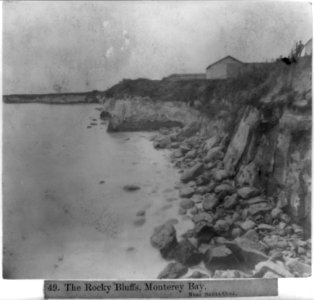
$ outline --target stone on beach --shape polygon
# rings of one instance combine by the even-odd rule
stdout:
[[[194,193],[194,189],[190,187],[185,187],[181,189],[180,189],[179,193],[180,197],[185,198],[190,198]]]
[[[159,226],[155,228],[152,236],[151,237],[151,245],[159,250],[162,256],[166,259],[172,258],[172,254],[173,250],[177,244],[176,231],[174,227],[171,223],[166,223],[163,225]]]
[[[195,206],[193,205],[195,205],[193,201],[189,199],[185,199],[180,202],[180,206],[184,209],[189,209],[193,207]]]
[[[128,185],[126,185],[122,188],[126,191],[136,191],[140,189],[140,187],[136,185],[132,184]]]
[[[212,248],[210,248],[205,254],[204,262],[206,267],[210,270],[212,271],[220,269],[220,270],[224,270],[238,268],[239,266],[239,262],[236,257],[232,252],[230,249],[223,245]]]
[[[146,214],[145,210],[140,210],[135,214],[138,216],[145,216],[145,212]]]
[[[192,180],[201,173],[202,173],[203,169],[203,164],[201,163],[197,163],[192,167],[184,171],[184,172],[181,176],[181,180],[183,183],[187,183],[188,181]]]
[[[215,194],[209,194],[203,201],[202,206],[203,204],[203,209],[206,211],[213,210],[219,203],[219,198],[217,198]]]
[[[173,263],[169,263],[163,271],[158,275],[158,279],[174,279],[182,277],[183,275],[187,273],[188,269],[187,267],[180,263],[176,262],[171,262]]]
[[[174,259],[179,262],[187,266],[191,266],[196,265],[200,263],[203,257],[203,256],[198,250],[188,239],[184,239],[177,244],[175,250]]]
[[[252,198],[259,195],[260,194],[259,190],[253,187],[243,187],[237,190],[238,194],[241,198],[246,199]]]

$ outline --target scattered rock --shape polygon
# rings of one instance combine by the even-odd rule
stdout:
[[[213,171],[212,176],[215,181],[221,181],[229,177],[230,175],[228,171],[226,170],[215,170],[217,171]]]
[[[229,230],[230,226],[228,222],[224,220],[221,219],[219,220],[215,223],[214,229],[215,227],[215,231],[222,233],[227,232]]]
[[[252,198],[259,195],[260,194],[259,190],[253,187],[243,187],[239,189],[238,190],[237,192],[238,194],[241,198],[246,199]]]
[[[210,138],[205,142],[204,149],[207,153],[209,151],[219,142],[219,138],[216,136],[214,136]]]
[[[180,204],[181,208],[186,209],[186,210],[191,208],[195,206],[193,205],[195,205],[193,201],[189,199],[185,199],[181,201]]]
[[[191,150],[185,155],[185,159],[186,158],[194,159],[196,157],[197,153],[198,152],[194,149],[192,150]]]
[[[251,220],[248,220],[240,224],[240,227],[245,231],[246,231],[255,227],[256,223]]]
[[[191,214],[194,215],[198,214],[199,210],[195,205],[190,211]]]
[[[244,199],[243,204],[247,205],[251,205],[259,203],[266,202],[266,199],[260,196],[256,196],[258,197],[251,198],[247,200],[245,200]]]
[[[213,220],[213,216],[209,213],[203,212],[198,213],[197,215],[193,216],[192,221],[195,223],[204,222],[210,224],[212,224],[214,219]]]
[[[181,180],[183,183],[187,183],[188,181],[192,180],[197,176],[203,171],[203,164],[201,163],[197,163],[197,164],[190,168],[184,171],[184,172],[181,176]]]
[[[249,230],[241,237],[247,239],[253,242],[258,243],[259,241],[259,236],[255,230],[251,229]]]
[[[216,194],[218,194],[220,198],[223,198],[228,195],[232,194],[233,190],[233,187],[228,184],[224,183],[219,185],[214,189],[214,190]]]
[[[209,194],[203,201],[202,205],[204,210],[206,211],[213,210],[219,203],[219,201],[218,196],[217,198],[215,194]]]
[[[133,223],[134,225],[138,227],[143,225],[146,221],[146,219],[144,218],[138,218],[140,219],[136,219]]]
[[[271,271],[271,272],[276,274],[280,276],[281,277],[295,277],[290,272],[278,264],[275,263],[269,260],[268,261],[264,261],[259,263],[255,266],[255,270],[254,275],[257,277],[263,277],[263,276],[267,271]]]
[[[240,236],[241,236],[242,232],[240,228],[234,228],[231,233],[231,235],[234,239]]]
[[[169,148],[171,144],[171,138],[169,136],[165,136],[165,137],[158,138],[160,139],[155,141],[154,142],[153,144],[156,149],[162,149]]]
[[[173,225],[169,223],[165,223],[164,225],[159,226],[155,228],[152,236],[151,237],[151,245],[159,250],[162,256],[166,259],[172,258],[173,256],[173,250],[177,244],[176,231]]]
[[[235,207],[237,203],[237,194],[232,194],[234,195],[228,196],[226,197],[224,203],[224,207],[227,209],[231,209]]]
[[[214,160],[218,160],[223,158],[224,157],[224,153],[220,150],[222,150],[222,147],[218,146],[216,147],[215,147],[208,151],[208,152],[205,158],[204,157],[204,161],[208,163],[209,162]]]
[[[180,138],[185,138],[190,137],[196,134],[196,133],[199,129],[201,124],[198,122],[193,122],[189,124],[188,124],[183,128],[181,130],[178,134],[177,137]]]
[[[172,206],[172,204],[167,204],[161,207],[162,212],[163,211],[170,209]]]
[[[178,219],[176,219],[174,218],[169,220],[165,223],[167,224],[174,225],[178,223],[179,222]]]
[[[259,230],[272,231],[274,229],[273,226],[266,224],[259,224],[257,228]]]
[[[198,271],[194,271],[188,278],[192,278],[196,279],[203,278],[209,278],[209,275],[207,274],[202,273]]]
[[[181,189],[180,189],[179,193],[180,197],[185,198],[190,198],[194,193],[194,189],[190,187],[185,187]]]
[[[265,213],[266,212],[270,210],[271,210],[271,208],[268,204],[263,202],[264,203],[260,203],[252,205],[249,208],[249,214],[253,216],[257,214]]]
[[[276,218],[281,217],[279,216],[283,213],[281,209],[277,207],[275,208],[271,211],[271,216],[274,218]]]
[[[191,149],[191,147],[190,146],[186,144],[182,144],[181,146],[180,144],[180,150],[182,154],[184,154],[188,153]]]
[[[200,245],[203,243],[209,243],[211,240],[216,234],[216,232],[213,226],[208,223],[204,222],[198,222],[195,226],[193,232],[194,232],[194,236],[198,239],[198,244]]]
[[[213,278],[247,278],[251,277],[250,275],[245,273],[238,270],[216,270],[213,276]]]
[[[228,247],[237,258],[241,265],[249,269],[253,269],[255,265],[261,261],[264,261],[268,259],[268,258],[264,253],[259,250],[256,249],[261,247],[258,244],[241,237],[238,237],[240,238],[236,238],[233,242],[225,242],[225,246]]]
[[[267,271],[264,275],[263,278],[280,278],[280,276],[276,274],[271,271]]]
[[[187,212],[187,210],[181,207],[180,206],[178,213],[180,215],[185,215]]]
[[[179,262],[187,266],[191,266],[199,264],[203,258],[203,256],[198,250],[188,239],[184,239],[178,243],[175,250],[174,259]]]
[[[311,266],[303,263],[294,258],[289,258],[286,260],[286,264],[290,271],[291,272],[299,277],[307,277],[311,276]]]
[[[206,268],[213,271],[218,269],[223,270],[237,268],[239,267],[239,263],[236,257],[235,257],[230,249],[223,245],[221,246],[215,247],[208,250],[205,254],[204,261]]]
[[[136,216],[145,216],[145,212],[146,214],[145,210],[139,210],[136,214]]]
[[[122,188],[126,191],[136,191],[140,189],[140,187],[136,185],[130,184],[131,185],[126,185]]]
[[[169,263],[163,271],[158,275],[158,279],[174,279],[179,278],[186,274],[188,270],[188,268],[182,264],[180,263],[175,262],[173,263]]]

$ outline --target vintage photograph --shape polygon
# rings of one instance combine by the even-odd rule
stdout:
[[[235,278],[282,278],[311,276],[311,173],[312,97],[312,5],[306,2],[170,1],[8,1],[3,3],[3,63],[2,146],[3,279],[134,279]]]

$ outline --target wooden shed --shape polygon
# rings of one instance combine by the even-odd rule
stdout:
[[[231,56],[227,56],[223,58],[210,65],[206,68],[206,79],[223,79],[235,77],[240,73],[243,65],[244,65],[243,62],[242,62]]]

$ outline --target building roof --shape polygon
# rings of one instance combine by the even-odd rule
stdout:
[[[215,62],[207,67],[206,70],[213,66],[214,65],[221,62],[222,61],[228,58],[230,58],[239,63],[243,64],[244,63],[235,58],[229,55],[229,56],[224,57],[221,59]]]

